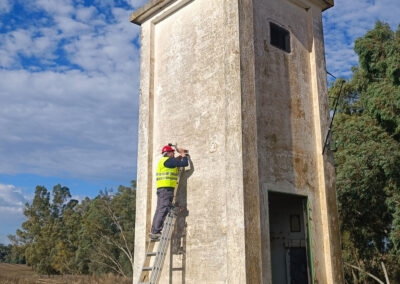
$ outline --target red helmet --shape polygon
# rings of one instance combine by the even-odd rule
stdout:
[[[166,152],[172,152],[170,151],[174,152],[175,151],[171,146],[167,145],[168,146],[164,146],[162,149],[162,154]]]

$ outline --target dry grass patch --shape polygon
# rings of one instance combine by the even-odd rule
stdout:
[[[114,284],[118,283],[125,284],[131,283],[131,279],[126,279],[110,274],[100,276],[70,275],[64,275],[50,276],[39,275],[32,271],[30,267],[23,265],[0,263],[0,284],[68,284]]]

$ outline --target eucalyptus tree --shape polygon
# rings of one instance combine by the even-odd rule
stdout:
[[[335,119],[333,131],[333,141],[336,146],[335,159],[337,175],[337,188],[342,235],[344,261],[384,278],[380,263],[385,263],[393,283],[399,283],[400,275],[400,29],[395,32],[391,30],[390,26],[378,21],[373,29],[364,36],[356,40],[354,48],[359,57],[359,66],[353,68],[352,78],[343,85],[343,93],[339,102],[338,114]],[[338,79],[330,89],[330,97],[336,97],[343,79]],[[348,277],[358,281],[364,277],[348,270]]]

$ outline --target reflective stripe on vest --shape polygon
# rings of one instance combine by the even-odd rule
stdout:
[[[164,187],[171,187],[175,188],[177,184],[178,176],[178,168],[176,167],[172,169],[164,166],[165,161],[169,159],[169,157],[163,157],[159,162],[156,173],[157,188]]]
[[[157,176],[165,175],[168,174],[172,176],[177,176],[179,175],[172,172],[167,172],[165,173],[156,173]]]

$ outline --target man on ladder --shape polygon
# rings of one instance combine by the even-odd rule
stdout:
[[[162,148],[162,153],[163,157],[159,162],[156,173],[157,191],[157,206],[153,220],[150,236],[151,239],[156,239],[160,238],[163,224],[174,196],[174,190],[177,184],[178,176],[178,168],[188,166],[188,159],[184,149],[178,148],[177,151],[181,156],[175,158],[175,150],[170,146],[168,145]]]

